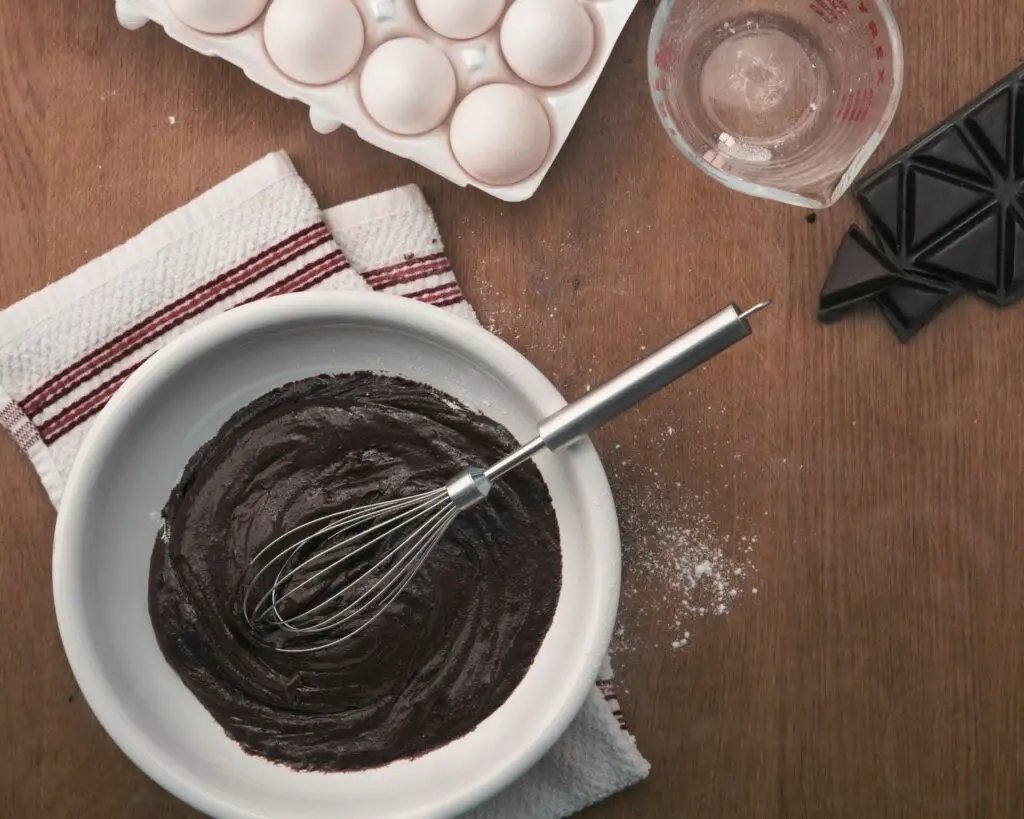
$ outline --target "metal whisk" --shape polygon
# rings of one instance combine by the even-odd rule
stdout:
[[[408,497],[376,503],[322,516],[288,531],[261,549],[251,562],[244,588],[242,607],[248,626],[282,651],[300,653],[325,649],[351,639],[383,613],[406,588],[458,514],[485,499],[495,481],[545,448],[556,452],[752,333],[746,318],[770,304],[766,300],[742,313],[732,304],[580,399],[540,421],[536,437],[488,469],[472,468],[462,471],[442,487]],[[281,635],[303,635],[298,645],[282,645]]]

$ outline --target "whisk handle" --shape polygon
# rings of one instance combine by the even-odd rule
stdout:
[[[538,436],[549,450],[558,450],[628,409],[750,334],[751,330],[747,317],[768,304],[764,302],[742,314],[736,306],[731,304],[580,399],[567,405],[542,421],[538,428]]]

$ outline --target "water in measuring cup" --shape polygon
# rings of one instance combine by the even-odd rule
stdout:
[[[688,47],[667,75],[668,95],[679,109],[678,114],[720,152],[737,160],[777,163],[817,140],[835,118],[837,101],[834,91],[839,70],[835,51],[797,19],[772,12],[759,12],[754,8],[719,22],[699,33],[690,33]]]

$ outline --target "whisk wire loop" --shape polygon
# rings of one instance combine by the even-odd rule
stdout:
[[[246,621],[250,627],[255,627],[259,621],[274,617],[281,604],[321,577],[337,564],[325,566],[280,594],[282,586],[313,563],[321,561],[330,553],[352,547],[343,557],[344,561],[349,562],[389,536],[395,528],[428,510],[446,502],[447,494],[444,488],[406,498],[376,503],[354,509],[319,517],[286,532],[261,549],[250,563],[250,567],[260,564],[265,555],[272,554],[248,580],[242,606]],[[258,586],[259,579],[280,562],[281,566],[272,585],[250,609],[248,604],[251,594]],[[287,571],[288,562],[308,544],[322,541],[327,548],[316,551],[305,560]],[[335,541],[335,537],[364,523],[395,512],[399,513],[395,517],[383,519],[341,541]],[[297,541],[275,553],[275,548],[299,534],[309,532]],[[309,614],[322,609],[326,603],[304,613]],[[287,623],[288,618],[274,618]],[[353,545],[358,541],[362,541],[361,545]],[[377,537],[367,538],[375,533]]]

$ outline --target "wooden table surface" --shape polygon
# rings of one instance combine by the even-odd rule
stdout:
[[[626,566],[617,667],[625,714],[654,770],[646,782],[584,813],[586,818],[697,817],[704,819],[1020,817],[1024,797],[1024,306],[999,311],[966,297],[905,347],[872,311],[830,327],[815,322],[815,302],[825,269],[856,209],[848,198],[810,224],[799,210],[730,193],[675,155],[647,100],[645,49],[652,11],[641,3],[551,174],[531,201],[514,206],[454,185],[341,131],[323,137],[311,131],[303,107],[265,93],[228,65],[191,53],[151,26],[133,33],[118,28],[111,0],[31,4],[6,0],[0,9],[0,124],[3,150],[0,303],[8,305],[124,240],[164,213],[271,150],[286,149],[324,206],[411,181],[420,184],[433,206],[461,282],[484,319],[571,395],[617,370],[640,352],[732,301],[776,300],[757,320],[755,336],[596,436],[621,505]],[[27,461],[6,437],[0,442],[0,590],[4,624],[0,639],[0,813],[5,817],[180,819],[197,815],[140,774],[109,740],[80,696],[62,652],[51,604],[50,549],[54,512]],[[896,0],[907,55],[904,100],[876,160],[894,151],[1024,60],[1023,0]],[[709,542],[753,546],[740,596],[726,616],[680,618],[669,575],[640,571],[655,542],[696,521]],[[682,627],[691,633],[686,647],[670,648]]]

